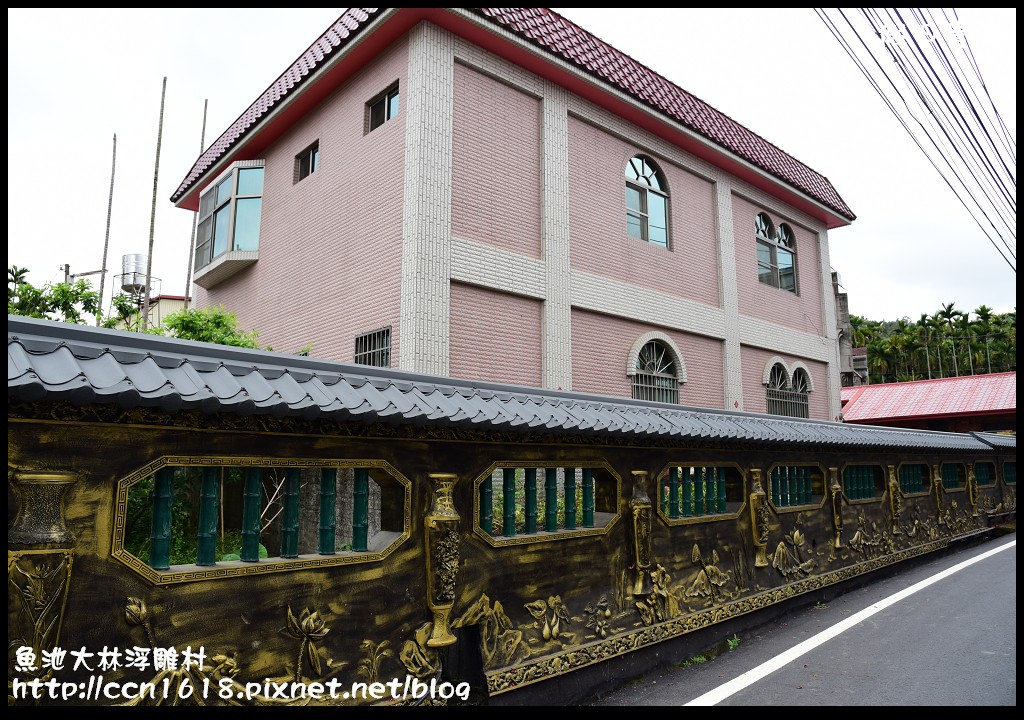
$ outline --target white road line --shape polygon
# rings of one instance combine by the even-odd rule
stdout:
[[[1015,539],[1001,546],[985,552],[951,567],[890,596],[864,609],[728,682],[686,703],[687,706],[711,706],[716,704],[781,668],[803,655],[882,610],[931,585],[971,565],[1016,545]]]

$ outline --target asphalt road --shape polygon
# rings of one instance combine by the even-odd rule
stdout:
[[[968,547],[834,599],[827,604],[796,612],[740,637],[739,646],[707,662],[657,671],[591,703],[598,706],[637,705],[685,705],[875,604],[960,563],[1004,546],[1008,547],[900,599],[717,703],[723,705],[768,706],[979,706],[1016,706],[1016,534]]]

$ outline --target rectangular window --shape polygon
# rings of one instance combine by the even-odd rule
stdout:
[[[256,251],[258,247],[264,175],[264,167],[234,167],[224,179],[201,196],[197,231],[194,270],[198,271],[226,252],[235,251]]]
[[[295,182],[301,181],[317,170],[319,162],[319,144],[318,140],[295,157]]]
[[[355,344],[354,363],[359,364],[380,367],[390,367],[391,361],[390,326],[374,331],[356,336]]]
[[[372,100],[367,105],[368,131],[372,131],[397,115],[399,108],[399,92],[397,84],[391,88]]]

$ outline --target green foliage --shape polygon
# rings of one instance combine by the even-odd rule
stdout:
[[[8,314],[80,324],[85,323],[85,314],[100,315],[100,296],[85,279],[80,279],[72,283],[63,282],[38,288],[27,281],[28,269],[13,265],[8,268]]]
[[[728,638],[726,642],[727,642],[729,651],[734,650],[740,645],[741,639],[735,633],[732,638]]]
[[[867,347],[869,378],[871,383],[893,382],[1010,371],[1016,369],[1016,311],[999,314],[983,304],[971,312],[957,310],[954,303],[946,303],[932,315],[923,313],[916,322],[904,317],[896,321],[878,322],[855,315],[851,316],[851,339],[853,347]]]
[[[170,314],[166,319],[163,326],[152,329],[154,334],[166,335],[178,338],[246,348],[264,349],[258,342],[258,332],[254,330],[246,331],[239,330],[236,315],[221,306],[201,309],[189,308]]]

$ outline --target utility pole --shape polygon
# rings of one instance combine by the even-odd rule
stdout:
[[[159,119],[153,187],[149,241],[149,249],[147,261],[146,283],[141,322],[141,331],[146,331],[148,324],[148,315],[150,308],[150,291],[152,268],[157,190],[160,154],[162,139],[162,130],[167,77],[165,75],[163,79]]]
[[[188,309],[190,305],[191,278],[192,278],[196,233],[198,210],[194,214],[193,219],[189,252],[185,289],[185,296],[184,309]],[[201,155],[205,148],[205,130],[206,124],[208,99],[204,99],[204,105],[200,149]]]
[[[107,256],[109,243],[112,203],[116,162],[116,132],[113,136],[112,166],[109,192],[108,197],[108,206],[104,246],[102,258],[102,266],[99,293],[100,307],[101,311],[104,292],[105,277],[107,269]],[[101,319],[101,314],[97,313],[96,325],[99,326]]]

